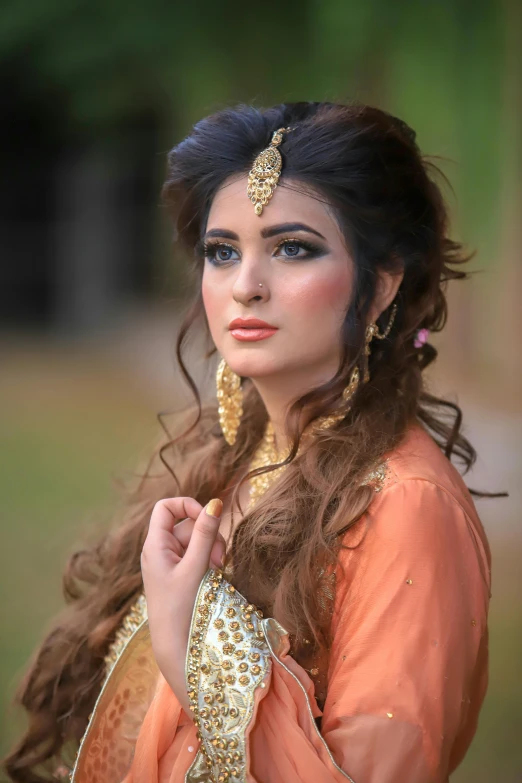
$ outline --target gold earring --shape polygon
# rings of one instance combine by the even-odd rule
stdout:
[[[241,419],[243,411],[243,394],[241,384],[241,377],[231,370],[223,358],[220,360],[216,375],[216,385],[217,397],[219,405],[218,409],[220,425],[226,441],[230,446],[235,443],[237,432]]]
[[[356,366],[351,373],[349,382],[342,392],[342,398],[344,403],[348,403],[351,400],[358,388],[360,380],[360,375],[359,368]],[[330,414],[319,419],[315,425],[315,429],[326,429],[345,418],[347,411]]]
[[[374,322],[370,323],[366,328],[365,337],[365,345],[364,352],[365,356],[364,371],[364,383],[368,382],[370,378],[369,371],[369,358],[371,353],[370,344],[374,337],[381,340],[386,338],[390,332],[394,322],[397,310],[397,306],[396,302],[393,306],[388,324],[384,332],[380,333],[378,325]]]
[[[342,397],[345,402],[349,402],[355,394],[359,386],[360,380],[360,372],[358,367],[356,366],[351,373],[349,382],[343,391]]]

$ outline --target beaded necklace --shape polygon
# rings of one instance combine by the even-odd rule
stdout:
[[[264,435],[250,463],[250,470],[282,462],[290,452],[289,446],[282,450],[277,450],[275,443],[275,434],[272,422],[269,420],[266,426]],[[250,478],[250,491],[249,508],[251,508],[284,471],[287,465],[283,465],[271,471]],[[316,431],[329,428],[347,414],[333,414],[328,416],[324,416],[311,424],[311,429],[303,434],[296,456],[300,456],[305,441]]]

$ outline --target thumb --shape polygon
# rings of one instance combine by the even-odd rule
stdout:
[[[208,571],[212,550],[218,534],[223,504],[220,499],[212,499],[200,513],[196,519],[190,540],[183,559],[189,561],[190,565],[201,577]]]

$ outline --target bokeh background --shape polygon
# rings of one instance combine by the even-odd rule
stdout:
[[[5,751],[20,721],[7,706],[28,657],[61,604],[61,574],[68,554],[103,529],[118,508],[118,482],[138,465],[158,435],[156,412],[179,407],[188,397],[180,385],[171,349],[189,290],[183,265],[171,251],[169,222],[158,201],[167,151],[203,114],[239,101],[267,105],[284,100],[362,100],[392,111],[416,129],[422,151],[437,156],[454,189],[447,191],[455,235],[476,249],[472,279],[450,288],[450,319],[446,330],[435,341],[442,352],[430,379],[432,386],[464,407],[464,428],[480,455],[467,484],[491,491],[508,490],[509,498],[477,502],[492,545],[494,570],[491,612],[491,681],[475,742],[452,782],[522,782],[522,542],[521,509],[522,371],[520,340],[522,333],[522,3],[518,0],[293,0],[257,3],[193,0],[189,3],[128,0],[4,0],[0,8],[0,240],[0,428],[1,561],[0,752]]]

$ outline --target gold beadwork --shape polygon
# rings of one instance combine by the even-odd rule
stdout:
[[[389,473],[388,461],[384,460],[381,464],[377,465],[374,469],[367,473],[362,483],[363,486],[368,486],[377,493],[381,491],[384,487]]]
[[[255,213],[259,216],[272,197],[279,180],[282,167],[282,159],[280,151],[277,149],[283,140],[283,133],[290,130],[290,128],[281,128],[273,133],[270,145],[258,154],[248,175],[247,195],[254,205]]]
[[[235,443],[237,432],[241,419],[243,411],[243,395],[240,376],[233,372],[224,359],[221,359],[216,374],[216,389],[218,404],[219,422],[226,441],[230,446]]]
[[[344,389],[342,395],[343,405],[340,412],[320,417],[311,423],[309,428],[303,435],[297,452],[297,456],[301,455],[305,442],[319,430],[327,429],[345,417],[347,412],[346,406],[354,395],[359,385],[359,371],[356,366],[351,374],[348,385]],[[250,463],[250,471],[282,462],[287,458],[290,452],[289,448],[278,450],[275,445],[275,434],[272,422],[268,420],[264,435]],[[269,472],[255,475],[250,480],[249,508],[255,504],[259,499],[278,478],[284,471],[287,465],[282,465]]]
[[[189,647],[186,663],[186,674],[189,690],[189,707],[199,731],[200,747],[186,777],[189,782],[200,778],[202,767],[209,780],[215,783],[220,779],[232,782],[230,769],[233,763],[238,774],[236,783],[245,779],[245,747],[244,731],[252,717],[255,689],[261,685],[270,668],[270,653],[255,606],[250,605],[233,587],[225,582],[221,583],[211,599],[207,588],[215,576],[211,570],[202,582],[195,605],[208,607],[208,613],[196,613],[191,630],[193,635],[196,616],[204,621],[204,626],[195,633],[201,635],[196,644]],[[235,632],[233,638],[237,640],[240,649],[221,638],[235,627],[242,629]],[[254,632],[245,633],[244,614],[250,614]],[[252,667],[242,660],[253,654],[259,658],[259,663]],[[234,617],[225,623],[226,630],[215,620]],[[228,655],[224,658],[221,650],[226,648]],[[193,674],[197,681],[193,688]]]
[[[124,619],[116,634],[114,641],[109,648],[108,654],[106,655],[104,660],[106,665],[106,675],[109,674],[131,637],[138,628],[147,617],[147,606],[144,594],[140,595]]]

